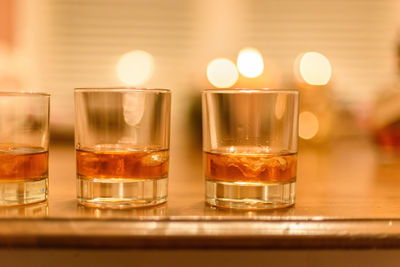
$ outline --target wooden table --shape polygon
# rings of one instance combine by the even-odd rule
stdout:
[[[295,207],[285,209],[268,211],[238,211],[212,208],[204,204],[204,189],[201,171],[201,154],[195,149],[189,149],[174,160],[174,151],[171,155],[169,203],[155,207],[126,210],[103,210],[78,206],[75,197],[75,155],[72,143],[56,143],[51,146],[50,155],[50,194],[48,202],[36,205],[0,209],[0,246],[26,248],[192,248],[260,248],[288,249],[339,248],[400,248],[400,162],[384,163],[379,159],[379,155],[368,141],[363,139],[337,141],[328,147],[315,147],[305,146],[300,148],[297,185],[297,198]]]

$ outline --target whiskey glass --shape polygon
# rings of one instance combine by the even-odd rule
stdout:
[[[295,90],[247,89],[209,89],[202,92],[203,122],[203,156],[204,174],[206,182],[206,202],[213,206],[228,208],[249,209],[267,209],[288,207],[295,203],[295,193],[297,158],[299,92]]]
[[[83,205],[100,208],[130,208],[156,205],[166,202],[168,185],[169,147],[170,117],[170,108],[171,94],[169,90],[163,89],[107,88],[81,88],[75,90],[75,138],[77,178],[77,194],[78,202]]]
[[[0,92],[0,206],[10,206],[37,203],[47,200],[48,192],[48,158],[49,136],[49,115],[50,95],[45,93],[21,92]]]

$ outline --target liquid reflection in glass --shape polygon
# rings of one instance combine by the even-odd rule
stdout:
[[[47,217],[49,212],[48,203],[47,201],[41,203],[26,205],[13,206],[5,207],[0,207],[0,218],[4,218],[4,217],[8,218],[29,217],[39,218],[42,217]]]
[[[271,219],[272,215],[276,219],[280,219],[289,217],[294,215],[294,209],[272,209],[256,210],[234,209],[224,208],[207,205],[204,208],[204,216],[221,217],[239,217],[242,219],[244,218]]]
[[[127,218],[150,217],[158,216],[162,217],[167,216],[168,204],[162,204],[162,205],[151,207],[147,207],[132,209],[122,209],[118,210],[108,209],[95,208],[87,207],[80,205],[77,206],[77,209],[79,216],[89,218],[99,218],[97,219],[106,218],[111,218],[115,219],[122,218]]]

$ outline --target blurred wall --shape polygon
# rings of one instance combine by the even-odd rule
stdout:
[[[103,87],[123,85],[116,73],[117,62],[123,54],[135,49],[145,50],[153,56],[155,64],[154,74],[142,87],[172,88],[171,173],[185,175],[192,166],[199,166],[201,149],[194,149],[190,146],[193,136],[200,137],[199,133],[190,132],[189,120],[199,119],[198,98],[201,89],[211,87],[206,77],[206,65],[216,57],[226,57],[235,61],[239,50],[245,46],[252,46],[260,50],[264,57],[266,74],[270,78],[261,86],[285,88],[294,86],[293,64],[299,54],[309,51],[319,51],[329,58],[333,69],[333,76],[329,85],[339,103],[348,107],[361,104],[365,107],[374,100],[376,94],[396,79],[395,46],[398,41],[400,5],[399,0],[285,0],[281,1],[263,0],[96,0],[0,0],[1,7],[12,5],[1,19],[0,31],[3,41],[12,35],[12,49],[0,51],[0,76],[7,72],[7,83],[0,83],[0,90],[23,90],[46,91],[52,93],[51,108],[52,139],[58,134],[73,138],[73,87]],[[190,116],[189,110],[197,110],[197,116]]]
[[[293,81],[293,63],[299,53],[310,51],[320,51],[329,58],[333,67],[332,87],[338,99],[346,103],[354,103],[371,100],[377,91],[395,78],[395,46],[399,24],[400,3],[396,0],[348,0],[327,1],[323,0],[282,1],[246,0],[192,0],[188,1],[172,0],[117,0],[113,1],[97,0],[46,0],[32,1],[18,0],[18,44],[32,66],[22,79],[29,80],[22,86],[43,90],[50,90],[53,98],[53,122],[66,127],[72,127],[72,88],[79,87],[121,85],[115,71],[116,62],[122,54],[133,49],[146,50],[154,56],[156,67],[152,78],[142,86],[172,88],[177,99],[173,107],[179,109],[185,105],[181,100],[204,87],[210,87],[205,76],[205,67],[213,57],[222,56],[235,60],[238,50],[244,46],[254,46],[262,52],[269,69],[274,78],[273,87],[290,87]]]
[[[0,42],[4,43],[2,44],[11,46],[13,43],[13,31],[14,27],[13,18],[13,4],[12,0],[1,0],[0,3]]]

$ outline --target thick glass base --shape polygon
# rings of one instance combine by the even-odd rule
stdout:
[[[209,205],[226,208],[247,209],[272,209],[289,207],[295,204],[295,181],[287,183],[262,183],[240,182],[226,182],[206,179],[206,201]]]
[[[47,200],[48,192],[48,178],[46,177],[35,180],[18,181],[14,182],[8,182],[0,183],[0,206],[10,206],[30,204],[42,202]]]
[[[112,208],[117,209],[141,207],[157,205],[167,201],[168,178],[152,179],[145,179],[141,180],[133,179],[120,179],[122,178],[106,179],[102,178],[96,179],[88,179],[77,175],[77,197],[79,203],[85,206],[100,208]]]

